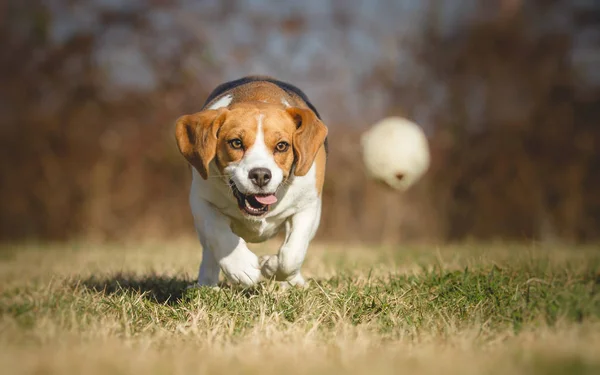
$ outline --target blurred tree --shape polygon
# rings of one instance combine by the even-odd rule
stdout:
[[[91,237],[96,239],[193,234],[186,195],[189,172],[174,143],[171,126],[179,115],[198,111],[209,90],[222,81],[253,73],[268,73],[297,84],[310,94],[332,131],[320,237],[335,240],[395,241],[412,239],[523,238],[590,240],[600,237],[600,158],[599,154],[600,42],[600,6],[594,2],[501,0],[494,2],[417,2],[410,0],[383,0],[370,2],[310,1],[297,5],[268,0],[259,2],[229,1],[157,1],[147,2],[12,0],[0,3],[0,235],[1,239]],[[394,195],[367,180],[360,171],[360,156],[357,151],[360,129],[388,114],[402,114],[422,124],[431,138],[434,165],[426,179],[405,196]]]

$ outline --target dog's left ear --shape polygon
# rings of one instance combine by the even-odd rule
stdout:
[[[176,123],[176,139],[180,152],[199,173],[203,179],[207,179],[208,175],[209,164],[216,155],[217,143],[217,134],[219,129],[225,120],[227,109],[222,108],[217,110],[206,110],[190,115],[186,115],[179,118]]]
[[[296,162],[294,174],[297,176],[303,176],[307,174],[310,169],[319,150],[323,145],[328,133],[327,127],[323,124],[311,110],[302,108],[293,107],[286,109],[287,113],[291,115],[296,125],[296,131],[293,136],[292,144]]]

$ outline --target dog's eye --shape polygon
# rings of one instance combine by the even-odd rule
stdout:
[[[243,144],[241,140],[239,139],[233,139],[228,141],[229,145],[234,149],[241,149],[243,146]]]
[[[280,152],[284,152],[288,150],[289,146],[289,143],[282,141],[283,142],[279,142],[276,146],[276,151]]]

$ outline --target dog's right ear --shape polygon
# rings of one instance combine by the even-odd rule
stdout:
[[[209,164],[214,158],[216,154],[217,144],[217,134],[225,119],[228,111],[225,107],[215,110],[206,110],[190,115],[186,115],[181,117],[177,120],[175,134],[178,147],[181,153],[187,160],[199,173],[206,180],[208,176]]]

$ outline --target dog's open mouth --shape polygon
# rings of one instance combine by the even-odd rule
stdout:
[[[233,193],[236,198],[238,203],[238,207],[244,212],[250,215],[255,216],[259,216],[264,214],[268,212],[271,205],[277,202],[277,197],[273,194],[249,194],[247,195],[242,193],[238,190],[236,185],[231,181],[230,183]]]

